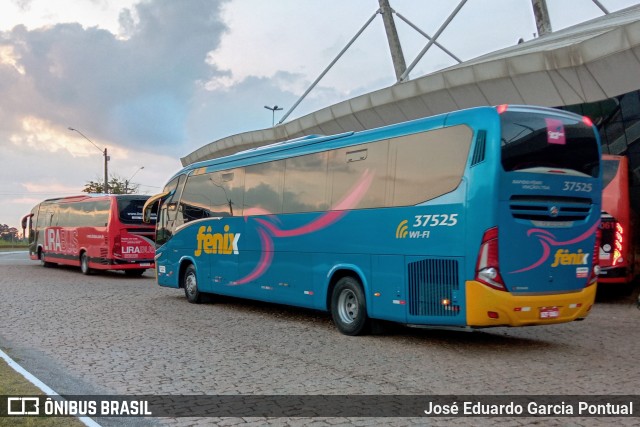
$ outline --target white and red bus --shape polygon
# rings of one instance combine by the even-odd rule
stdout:
[[[154,225],[142,222],[142,209],[148,197],[140,195],[83,195],[71,197],[48,199],[35,206],[30,213],[22,217],[22,228],[29,240],[30,259],[37,260],[47,267],[57,264],[79,266],[83,274],[89,274],[96,270],[121,270],[130,276],[141,276],[146,269],[154,268]]]
[[[601,269],[598,282],[605,286],[610,285],[624,287],[630,289],[631,283],[637,272],[634,239],[634,217],[630,207],[629,190],[628,159],[624,156],[602,154],[603,182],[603,194],[601,223],[600,264]]]

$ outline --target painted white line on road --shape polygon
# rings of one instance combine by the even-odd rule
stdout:
[[[59,394],[52,389],[30,373],[21,366],[16,362],[9,356],[0,349],[0,358],[6,361],[9,366],[38,388],[47,395],[54,396],[59,396]],[[88,417],[78,417],[79,420],[84,424],[89,427],[102,427],[92,419]]]

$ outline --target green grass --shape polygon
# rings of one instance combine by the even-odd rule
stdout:
[[[11,242],[0,240],[0,251],[15,250],[27,250],[28,248],[28,243],[24,242]]]
[[[0,395],[13,396],[25,396],[44,395],[39,389],[29,382],[21,375],[14,371],[4,360],[0,360]],[[0,427],[33,427],[37,426],[52,427],[63,427],[65,426],[78,427],[85,426],[79,420],[73,417],[51,417],[43,416],[41,417],[0,417]]]

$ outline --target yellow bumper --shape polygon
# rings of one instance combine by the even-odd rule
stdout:
[[[596,293],[596,285],[589,286],[578,292],[572,293],[537,295],[526,295],[520,296],[507,292],[495,290],[476,281],[466,281],[467,325],[473,327],[504,326],[521,326],[550,324],[567,322],[586,317],[594,302]],[[550,309],[557,306],[553,317],[542,318],[541,309]]]

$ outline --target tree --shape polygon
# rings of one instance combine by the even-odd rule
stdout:
[[[0,239],[6,241],[13,241],[18,240],[18,231],[15,227],[11,227],[5,224],[0,224]]]
[[[113,175],[111,175],[111,179],[108,183],[109,194],[136,194],[140,185],[129,182],[121,177]],[[104,193],[104,181],[98,180],[91,180],[85,184],[85,188],[81,192],[92,193]]]

